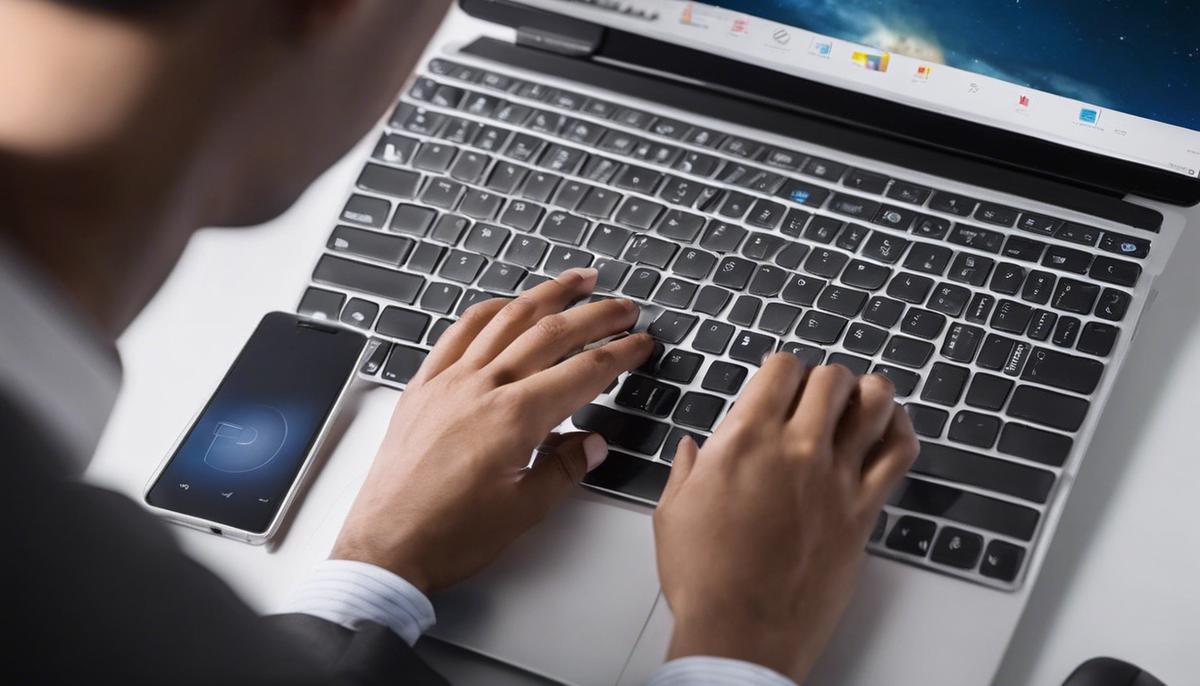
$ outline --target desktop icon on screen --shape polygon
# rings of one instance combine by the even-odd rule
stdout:
[[[1078,117],[1079,121],[1086,124],[1097,124],[1099,115],[1099,111],[1095,109],[1086,107],[1080,109]]]
[[[864,51],[854,51],[851,57],[852,62],[869,71],[886,72],[888,68],[890,59],[890,53],[877,54]]]
[[[1029,96],[1025,95],[1020,95],[1018,101],[1018,106],[1022,108],[1028,108],[1030,104],[1030,100]]]
[[[928,65],[918,65],[914,78],[917,80],[926,81],[929,79],[932,72],[932,67]]]
[[[830,57],[832,50],[832,42],[821,38],[814,38],[810,45],[809,53],[825,59]]]

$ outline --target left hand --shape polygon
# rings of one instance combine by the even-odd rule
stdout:
[[[576,433],[555,436],[550,432],[577,409],[597,397],[619,374],[641,365],[653,350],[653,340],[645,333],[626,337],[562,361],[566,356],[592,342],[628,329],[637,321],[638,307],[629,300],[609,299],[563,311],[567,306],[590,293],[596,284],[596,270],[572,270],[511,300],[495,299],[473,306],[444,334],[401,396],[382,446],[334,547],[333,558],[369,562],[394,572],[427,593],[448,587],[480,570],[525,531],[546,516],[607,453],[607,444],[599,434]],[[535,465],[525,469],[532,452],[543,445]]]

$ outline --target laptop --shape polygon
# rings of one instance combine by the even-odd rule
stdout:
[[[460,0],[392,110],[364,146],[358,178],[330,219],[331,230],[297,310],[370,330],[374,349],[360,376],[401,390],[440,335],[468,306],[491,297],[511,297],[571,267],[599,269],[599,290],[661,308],[649,329],[665,346],[662,354],[574,414],[568,425],[605,434],[613,451],[577,496],[479,578],[434,599],[440,620],[432,636],[561,683],[638,685],[663,661],[672,622],[656,580],[650,519],[681,437],[710,435],[766,352],[788,350],[808,362],[888,375],[922,439],[920,457],[884,509],[871,536],[860,589],[810,684],[980,684],[992,681],[1053,538],[1058,519],[1164,266],[1185,225],[1183,209],[1200,202],[1200,104],[1176,62],[1193,47],[1171,2],[1097,16],[1089,2],[1049,7],[1012,4],[829,2],[814,0]]]

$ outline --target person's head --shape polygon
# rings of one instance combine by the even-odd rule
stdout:
[[[147,254],[131,256],[151,278],[136,289],[141,302],[131,303],[114,318],[127,320],[144,303],[173,264],[192,229],[202,225],[243,225],[264,222],[288,207],[311,180],[371,128],[398,91],[450,0],[0,0],[0,163],[0,183],[15,184],[22,191],[16,210],[0,218],[0,229],[44,264],[81,259],[57,254],[69,249],[63,242],[91,241],[96,260],[105,259],[103,242],[123,241],[126,251],[142,245]],[[97,218],[93,227],[67,226],[85,211]],[[103,217],[111,213],[119,226],[104,227]],[[99,269],[86,263],[72,268]]]

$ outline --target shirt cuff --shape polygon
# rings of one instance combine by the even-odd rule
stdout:
[[[673,660],[667,663],[654,673],[647,686],[797,686],[792,680],[769,668],[736,659],[701,656],[690,656]]]
[[[293,591],[281,612],[309,614],[357,631],[364,622],[371,622],[387,626],[411,646],[436,622],[433,606],[423,593],[403,578],[374,565],[362,562],[343,560],[327,560],[317,565],[312,575]]]

